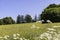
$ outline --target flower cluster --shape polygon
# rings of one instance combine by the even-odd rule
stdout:
[[[34,29],[38,29],[41,28],[34,25],[32,25],[31,28]]]
[[[22,38],[21,39],[20,34],[16,33],[18,34],[13,34],[13,39],[15,40],[19,40],[17,39],[22,40],[28,40],[30,39]],[[10,36],[8,35],[3,36],[5,37],[0,37],[0,39],[2,39],[9,40]]]

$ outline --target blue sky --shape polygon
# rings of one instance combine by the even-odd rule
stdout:
[[[29,14],[33,17],[34,17],[36,13],[36,15],[42,14],[41,13],[43,10],[45,8],[50,4],[56,3],[54,4],[60,4],[60,0],[0,0],[0,18],[7,17],[5,16],[10,16],[14,19],[16,20],[16,18],[18,14],[23,15]]]

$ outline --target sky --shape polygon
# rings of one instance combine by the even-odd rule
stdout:
[[[49,5],[55,3],[56,4],[60,4],[60,0],[0,0],[0,18],[3,18],[7,16],[7,17],[11,16],[15,21],[18,15],[24,15],[25,16],[27,14],[31,15],[34,19],[35,14],[36,15],[37,15],[41,14],[44,9]]]

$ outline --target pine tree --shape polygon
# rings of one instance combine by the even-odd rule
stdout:
[[[21,23],[21,16],[19,14],[17,17],[17,24]]]
[[[36,14],[34,20],[36,23],[37,19],[37,15]]]

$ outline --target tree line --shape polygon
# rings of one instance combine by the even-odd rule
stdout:
[[[16,19],[16,21],[11,17],[5,17],[1,19],[0,20],[0,25],[11,24],[15,24],[26,23],[37,22],[35,21],[44,20],[46,23],[46,20],[50,20],[52,22],[60,22],[60,4],[56,5],[58,4],[51,4],[43,10],[41,14],[39,14],[38,18],[36,14],[34,18],[30,17],[32,16],[28,14],[24,16],[25,15],[18,15]]]
[[[5,17],[1,19],[0,20],[0,25],[12,24],[17,24],[26,23],[37,22],[35,21],[40,20],[40,17],[37,17],[36,14],[34,18],[30,17],[32,16],[28,14],[27,15],[23,16],[25,15],[18,15],[16,19],[16,21],[11,17]]]

